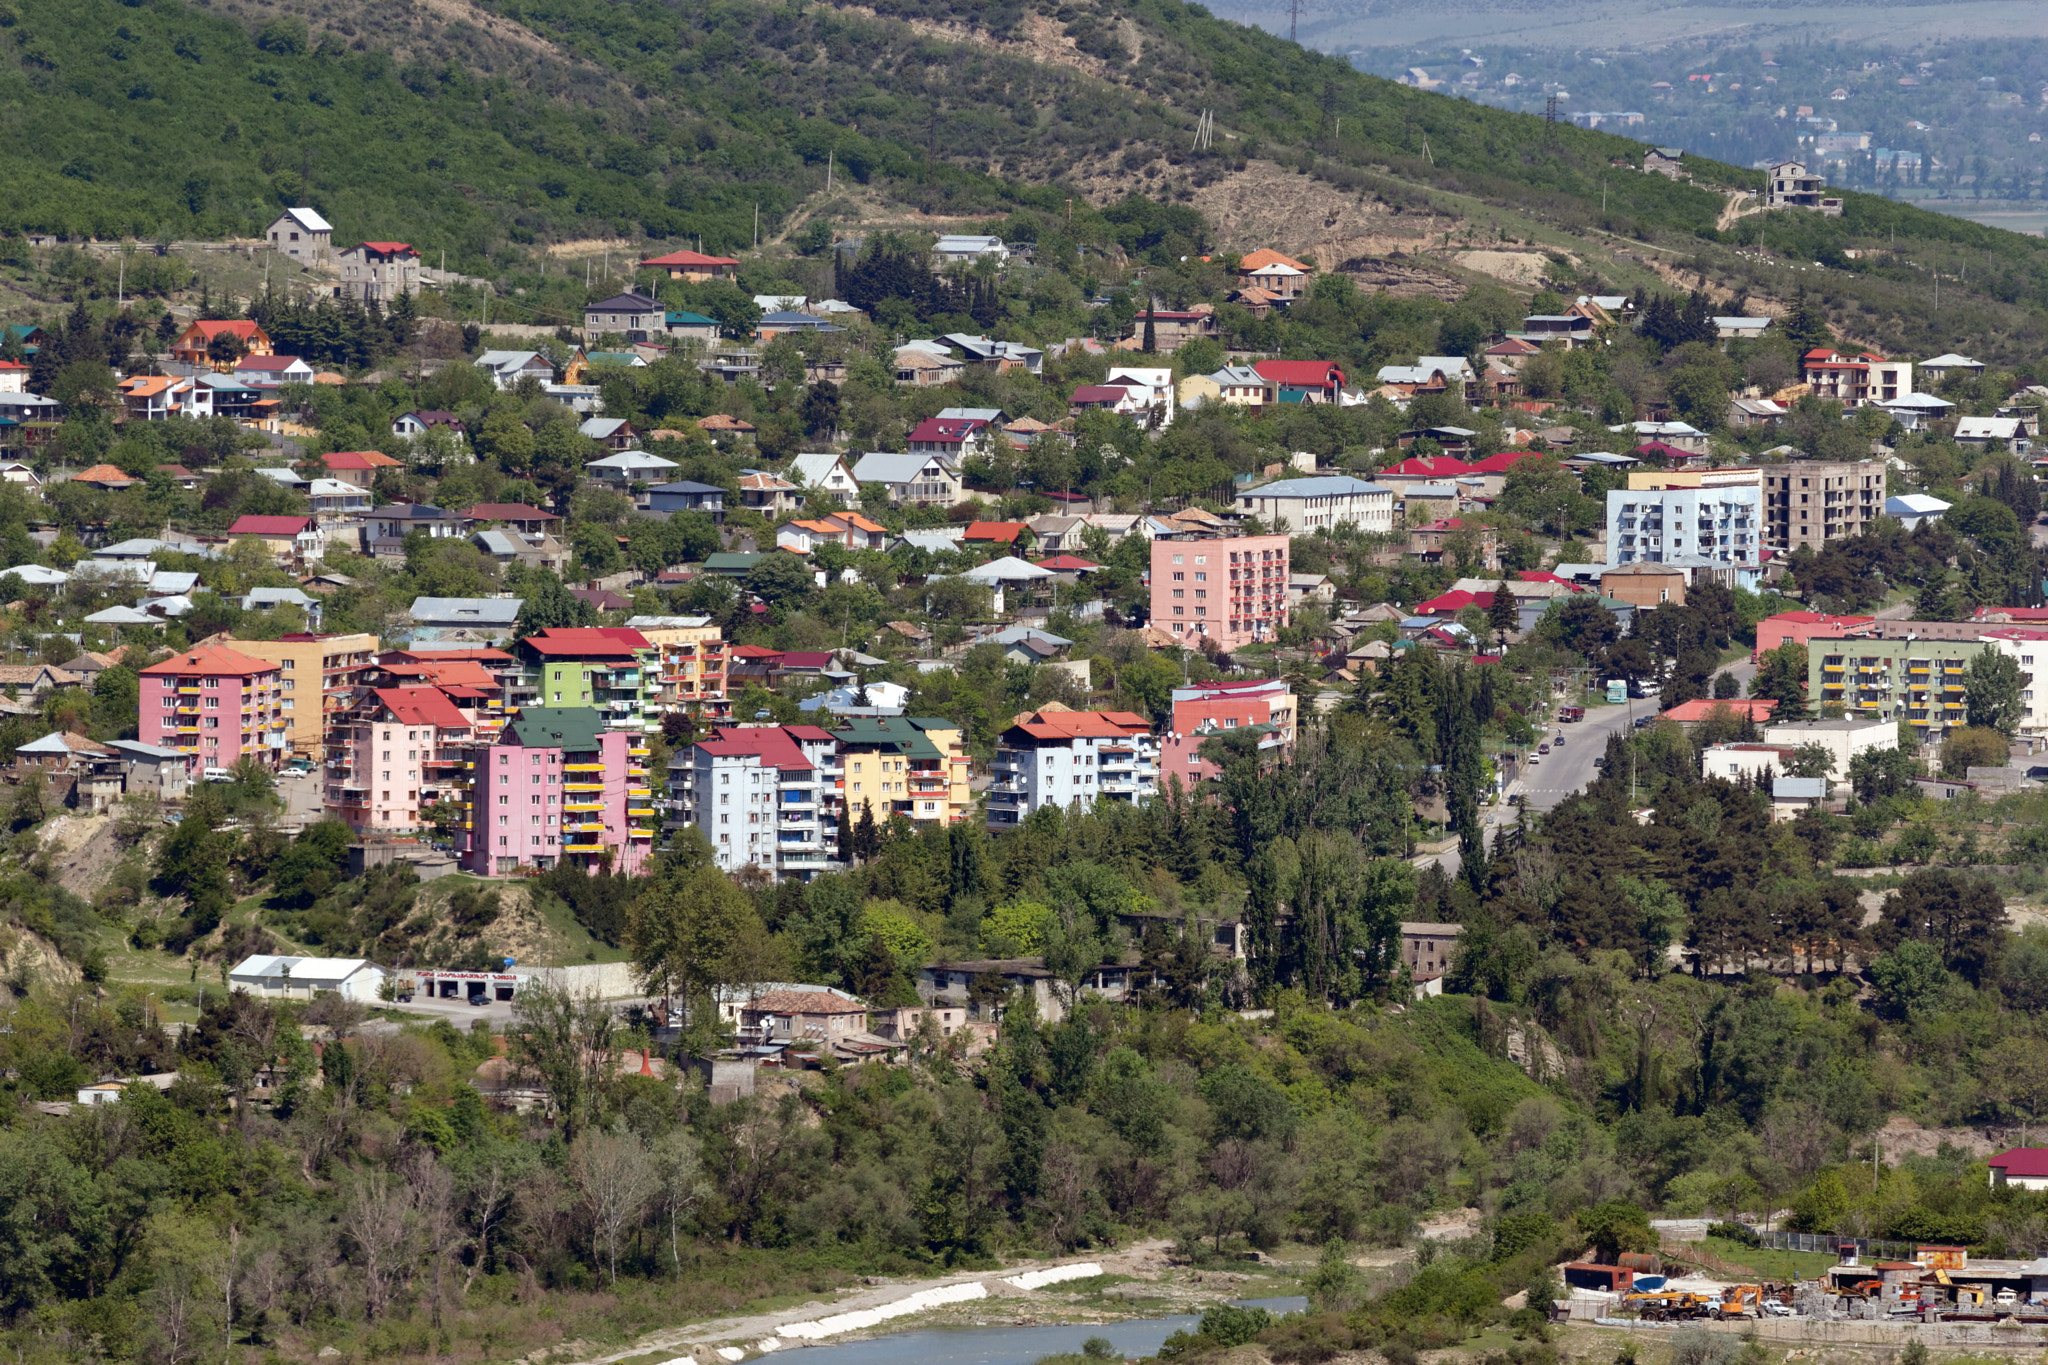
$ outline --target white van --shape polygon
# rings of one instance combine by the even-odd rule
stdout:
[[[234,775],[230,769],[214,767],[209,767],[203,770],[202,780],[208,782],[231,782],[235,780]]]

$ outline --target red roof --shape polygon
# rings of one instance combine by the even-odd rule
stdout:
[[[699,747],[714,756],[735,757],[758,755],[764,764],[784,770],[809,771],[813,765],[805,757],[794,736],[780,726],[743,726],[717,730],[711,737],[699,742]]]
[[[1563,585],[1575,591],[1580,591],[1582,586],[1548,571],[1522,571],[1517,574],[1518,581],[1537,583],[1549,583]]]
[[[223,646],[214,645],[196,647],[180,651],[167,660],[141,670],[142,676],[242,676],[281,671],[277,663],[253,658]]]
[[[1662,441],[1647,441],[1635,447],[1631,453],[1669,459],[1691,459],[1704,458],[1694,452],[1684,450]]]
[[[623,627],[582,627],[578,628],[549,628],[527,638],[525,643],[535,647],[543,653],[562,655],[581,653],[627,654],[653,648],[639,631]]]
[[[1490,604],[1492,594],[1480,595],[1462,590],[1454,590],[1416,604],[1411,615],[1426,616],[1441,613],[1454,613],[1469,607]]]
[[[830,666],[835,654],[830,651],[786,651],[781,654],[780,659],[782,666],[789,669],[825,668]]]
[[[423,650],[397,649],[379,656],[379,663],[429,663],[463,661],[509,663],[516,662],[513,656],[502,650],[485,647]]]
[[[301,516],[268,515],[243,515],[236,520],[227,531],[230,536],[246,535],[263,536],[295,536],[311,527],[311,518]]]
[[[413,663],[391,663],[380,666],[395,678],[415,679],[422,683],[444,688],[495,687],[498,680],[479,662],[467,658],[445,661],[425,661]]]
[[[1036,713],[1017,727],[1036,738],[1047,739],[1061,739],[1081,737],[1125,737],[1150,732],[1150,722],[1134,713],[1110,711],[1046,711]]]
[[[1024,522],[1014,522],[975,521],[968,526],[962,538],[967,541],[982,541],[1004,543],[1014,543],[1019,535],[1028,528]]]
[[[1070,400],[1073,403],[1114,403],[1122,401],[1130,394],[1130,388],[1123,386],[1097,385],[1083,385],[1076,388]]]
[[[1035,562],[1038,567],[1059,571],[1085,571],[1100,569],[1100,565],[1076,556],[1064,554],[1058,554]]]
[[[1703,721],[1717,708],[1726,708],[1733,713],[1746,716],[1753,721],[1766,721],[1777,704],[1776,698],[1726,699],[1709,699],[1703,698],[1682,703],[1661,714],[1663,719],[1689,723]]]
[[[1262,360],[1253,364],[1253,369],[1267,380],[1287,385],[1317,387],[1342,386],[1346,381],[1344,373],[1336,363],[1321,361]]]
[[[1380,471],[1381,476],[1388,475],[1433,478],[1451,477],[1472,473],[1474,468],[1451,456],[1416,456],[1405,460],[1393,467]]]
[[[387,256],[405,253],[418,254],[407,242],[386,242],[364,242],[360,244],[364,250]]]
[[[209,340],[224,333],[246,340],[251,339],[259,330],[258,324],[252,320],[196,320],[190,325],[199,329],[202,336]]]
[[[2004,616],[2015,622],[2048,622],[2048,608],[2008,607],[1979,606],[1975,614],[1975,619],[1985,620],[1992,616]]]
[[[1844,615],[1840,616],[1801,610],[1779,613],[1765,619],[1769,621],[1808,625],[1856,625],[1868,623],[1875,618],[1867,616]]]
[[[509,504],[488,503],[475,505],[462,514],[467,518],[478,521],[510,521],[555,520],[560,519],[555,515],[525,504]]]
[[[430,725],[440,728],[467,728],[473,723],[463,716],[450,699],[437,687],[375,689],[375,696],[392,714],[397,723],[412,725]]]
[[[759,660],[781,659],[783,651],[766,647],[751,645],[736,645],[729,652],[729,657],[736,659]]]
[[[1987,1158],[1987,1166],[1993,1169],[2003,1169],[2009,1177],[2048,1177],[2048,1148],[2013,1148]]]
[[[911,442],[954,443],[962,442],[969,436],[989,425],[981,419],[941,418],[933,417],[922,422],[908,435]]]
[[[402,466],[403,462],[377,451],[357,451],[331,452],[320,457],[328,469],[371,469]]]
[[[1505,473],[1517,462],[1528,459],[1541,458],[1538,452],[1526,450],[1502,452],[1470,465],[1470,471],[1477,473]]]
[[[735,266],[741,263],[735,258],[710,256],[695,251],[684,250],[643,260],[639,264],[644,267]]]

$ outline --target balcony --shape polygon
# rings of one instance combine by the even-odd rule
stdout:
[[[564,791],[572,793],[602,793],[604,789],[603,783],[589,783],[571,782],[564,784]]]
[[[605,851],[603,844],[589,843],[587,844],[575,844],[563,846],[565,852],[575,854],[598,854]]]
[[[600,812],[603,808],[603,802],[586,802],[578,801],[565,803],[563,809],[568,812]]]
[[[604,768],[603,763],[568,763],[563,765],[565,770],[571,772],[602,772]]]

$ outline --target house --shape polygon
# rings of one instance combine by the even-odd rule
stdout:
[[[669,309],[664,320],[665,331],[670,342],[693,342],[708,346],[716,345],[721,336],[722,324],[716,320],[688,310]]]
[[[21,664],[17,665],[0,665],[0,686],[10,689],[13,696],[39,699],[56,689],[80,686],[87,680],[69,670],[42,664]]]
[[[344,517],[362,513],[370,508],[373,494],[361,487],[338,479],[322,478],[310,481],[309,492],[311,509],[316,516]]]
[[[886,528],[856,512],[837,512],[818,519],[792,521],[777,530],[777,547],[807,553],[818,544],[833,543],[851,550],[886,550],[889,538]]]
[[[1682,168],[1683,150],[1678,148],[1650,148],[1644,155],[1643,171],[1648,174],[1658,174],[1676,182],[1689,178]]]
[[[1727,316],[1716,316],[1711,319],[1718,340],[1760,340],[1774,320],[1768,317]]]
[[[966,364],[1001,372],[1020,370],[1037,376],[1042,373],[1043,351],[1020,342],[992,340],[988,337],[958,333],[945,335],[941,340],[963,352]]]
[[[99,464],[88,468],[71,477],[69,482],[99,489],[103,491],[118,492],[136,486],[141,480],[110,464]]]
[[[964,543],[971,546],[1000,547],[1006,550],[1023,547],[1029,543],[1030,532],[1028,525],[1022,522],[975,521],[968,526],[962,537]]]
[[[471,527],[500,523],[519,531],[533,533],[545,532],[561,518],[552,513],[524,504],[487,503],[475,505],[460,514]]]
[[[419,252],[408,243],[388,241],[363,242],[338,254],[342,279],[334,291],[334,297],[354,299],[366,305],[374,303],[387,308],[402,296],[417,295],[420,285],[421,260]]]
[[[1913,367],[1910,362],[1889,360],[1873,352],[1866,351],[1843,354],[1831,348],[1817,348],[1805,353],[1801,363],[1801,378],[1815,397],[1840,401],[1847,407],[1856,408],[1893,401],[1913,393]]]
[[[250,355],[263,356],[273,354],[273,342],[255,321],[235,319],[231,320],[194,320],[170,344],[171,359],[187,365],[206,366],[224,372],[232,369],[235,361]],[[213,354],[216,341],[234,353],[217,360]]]
[[[1908,531],[1916,530],[1922,524],[1937,521],[1953,505],[1926,494],[1905,494],[1887,498],[1884,505],[1885,514],[1899,520]]]
[[[699,282],[730,277],[735,274],[741,262],[735,258],[713,256],[689,250],[685,250],[642,260],[638,265],[643,269],[667,271],[669,278]]]
[[[1447,517],[1412,527],[1408,534],[1407,555],[1427,563],[1441,563],[1452,538],[1462,535],[1472,537],[1479,556],[1478,568],[1486,572],[1498,572],[1499,566],[1498,532],[1493,528],[1467,522],[1459,518]],[[1415,490],[1410,489],[1410,498],[1414,496]]]
[[[1790,409],[1770,398],[1731,398],[1728,419],[1729,426],[1736,429],[1779,426],[1790,413]]]
[[[468,537],[469,542],[485,554],[502,564],[518,564],[528,567],[559,572],[567,567],[571,556],[569,549],[550,535],[506,529],[488,529],[475,532]]]
[[[585,306],[583,329],[586,336],[593,338],[607,334],[622,334],[636,343],[665,336],[666,308],[658,299],[630,291]]]
[[[757,324],[755,336],[759,340],[765,342],[778,336],[811,333],[820,334],[843,333],[846,329],[814,315],[794,310],[778,310],[764,313]]]
[[[324,553],[325,537],[314,518],[282,515],[242,515],[230,526],[227,533],[230,540],[243,537],[256,538],[280,564],[308,564],[318,561]]]
[[[239,382],[254,386],[278,386],[291,383],[312,383],[315,372],[307,362],[297,357],[252,354],[235,361],[232,367],[233,378]]]
[[[1603,596],[1628,602],[1640,608],[1653,608],[1666,603],[1684,606],[1687,575],[1685,569],[1671,565],[1639,562],[1622,565],[1604,572],[1600,579],[1600,591]]]
[[[229,971],[229,988],[249,991],[251,995],[311,1000],[318,993],[327,992],[358,1003],[376,1006],[381,999],[386,972],[366,959],[340,959],[261,954],[249,956]]]
[[[1986,368],[1984,363],[1956,353],[1947,353],[1918,363],[1920,374],[1939,382],[1954,374],[1971,375],[1982,375]]]
[[[825,1044],[866,1032],[867,1007],[832,990],[775,990],[751,1000],[741,1011],[739,1032],[743,1041],[758,1044],[805,1042]]]
[[[1000,237],[983,235],[947,234],[939,237],[933,249],[934,258],[941,264],[969,264],[986,258],[1006,263],[1011,253]]]
[[[272,249],[289,258],[307,263],[324,263],[331,259],[333,227],[318,213],[309,207],[287,208],[267,229],[265,235]]]
[[[759,471],[746,471],[739,479],[739,489],[742,506],[749,510],[774,516],[797,510],[801,507],[803,499],[801,490],[795,485],[773,474]]]
[[[192,412],[192,401],[199,388],[191,379],[166,376],[135,375],[122,379],[116,386],[126,419],[145,421],[165,420],[174,416],[211,416],[210,412]]]
[[[1262,525],[1276,532],[1309,533],[1317,530],[1347,527],[1366,532],[1384,534],[1393,530],[1394,496],[1392,488],[1344,475],[1282,480],[1240,493],[1236,500],[1237,511],[1258,518]]]
[[[1824,177],[1811,174],[1803,163],[1795,160],[1786,160],[1771,164],[1766,173],[1766,209],[1793,207],[1816,211],[1828,217],[1841,217],[1843,201],[1838,197],[1825,197],[1826,184]]]
[[[1273,385],[1275,403],[1336,402],[1347,381],[1343,370],[1333,362],[1312,361],[1261,360],[1251,366],[1264,380]]]
[[[166,660],[140,671],[138,738],[144,743],[194,753],[207,770],[228,769],[245,755],[274,770],[286,749],[287,731],[278,666],[220,645],[200,644],[179,651]]]
[[[798,453],[786,472],[790,481],[807,490],[819,492],[836,498],[846,507],[858,507],[859,485],[843,457],[833,452]]]
[[[411,603],[408,614],[415,625],[414,640],[434,640],[438,639],[493,642],[509,636],[516,624],[522,601],[515,597],[489,598],[453,598],[419,597]]]
[[[439,410],[417,410],[400,415],[391,425],[391,431],[394,436],[411,438],[421,436],[431,429],[446,429],[460,441],[466,438],[466,430],[463,423],[451,412]]]
[[[1102,410],[1121,415],[1140,417],[1150,414],[1150,406],[1143,391],[1136,386],[1083,384],[1077,387],[1069,399],[1069,415],[1076,418],[1089,409]]]
[[[1226,366],[1207,375],[1191,375],[1182,380],[1177,390],[1180,407],[1191,409],[1214,403],[1226,406],[1261,408],[1273,402],[1274,387],[1251,366]]]
[[[951,507],[961,499],[962,479],[958,467],[945,456],[929,453],[892,453],[870,452],[855,463],[852,474],[859,485],[880,484],[890,503],[918,506]]]
[[[22,393],[26,391],[26,382],[30,373],[30,367],[21,361],[0,360],[0,393]]]
[[[119,755],[123,770],[123,791],[128,795],[153,794],[165,801],[183,799],[188,789],[194,760],[193,755],[177,749],[134,741],[114,740],[107,745]]]
[[[490,350],[482,353],[474,363],[489,374],[496,388],[502,391],[510,391],[522,378],[531,378],[544,386],[557,382],[558,373],[554,364],[543,354],[533,351],[510,351]]]
[[[1215,735],[1242,730],[1257,734],[1260,753],[1276,758],[1291,751],[1297,740],[1299,703],[1282,678],[1188,684],[1172,689],[1170,716],[1159,749],[1159,781],[1163,789],[1168,780],[1177,780],[1189,792],[1206,779],[1220,775],[1221,769],[1200,754],[1203,743]]]
[[[454,538],[460,535],[463,523],[462,517],[434,506],[400,503],[376,507],[366,515],[364,523],[366,537],[371,540],[390,539],[402,541],[415,531],[434,539]]]
[[[1239,263],[1239,285],[1242,290],[1258,289],[1264,292],[1272,304],[1289,304],[1306,292],[1308,278],[1314,268],[1271,249],[1261,249],[1244,256]]]
[[[1142,337],[1144,329],[1149,325],[1153,334],[1153,349],[1160,354],[1172,354],[1188,341],[1200,338],[1214,338],[1220,335],[1220,327],[1213,305],[1201,304],[1190,310],[1150,310],[1139,314],[1133,325],[1133,335]]]
[[[964,372],[965,362],[949,354],[941,355],[913,346],[897,348],[895,355],[894,378],[898,385],[914,387],[933,387],[957,381]]]
[[[1560,342],[1565,350],[1576,349],[1590,343],[1596,327],[1592,318],[1579,314],[1569,313],[1557,315],[1529,315],[1523,319],[1522,338],[1537,344]]]
[[[1653,454],[1663,454],[1653,448],[1661,444],[1686,457],[1705,457],[1709,451],[1709,440],[1705,433],[1683,421],[1639,421],[1611,428],[1616,433],[1633,432],[1638,443],[1636,453],[1640,454],[1647,449]]]
[[[2028,416],[1992,417],[1965,417],[1958,418],[1953,438],[1956,443],[1981,451],[2000,450],[2019,456],[2031,452],[2031,438],[2035,433],[2034,421]]]
[[[710,513],[716,520],[723,520],[726,490],[721,487],[685,480],[680,480],[653,486],[646,491],[646,508],[651,511],[666,514],[678,512],[699,511]]]
[[[911,453],[942,456],[957,462],[976,453],[990,423],[986,420],[932,417],[922,422],[909,433],[907,443]]]
[[[371,489],[380,470],[390,468],[404,468],[403,462],[376,451],[345,451],[328,453],[318,457],[329,478],[366,490]]]
[[[668,762],[669,815],[664,828],[698,827],[711,849],[716,866],[729,874],[747,867],[760,868],[776,880],[810,881],[819,873],[843,868],[837,837],[838,782],[841,768],[835,740],[820,727],[744,724],[716,729],[711,736],[676,752]]]
[[[619,452],[630,450],[638,444],[638,435],[630,423],[623,418],[599,417],[590,417],[579,425],[579,434],[604,446],[612,451]]]
[[[1157,743],[1147,718],[1131,712],[1044,710],[1024,715],[1000,735],[990,769],[987,822],[994,829],[1016,828],[1032,811],[1048,806],[1088,809],[1100,798],[1135,805],[1147,805],[1158,789]]]
[[[1487,348],[1483,354],[1488,361],[1505,365],[1519,372],[1530,357],[1541,353],[1541,347],[1521,337],[1508,337],[1501,342]]]

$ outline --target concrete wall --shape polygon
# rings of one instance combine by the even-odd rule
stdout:
[[[561,967],[529,968],[532,978],[574,992],[593,992],[601,999],[617,999],[641,997],[646,993],[635,978],[632,963],[586,963]]]

